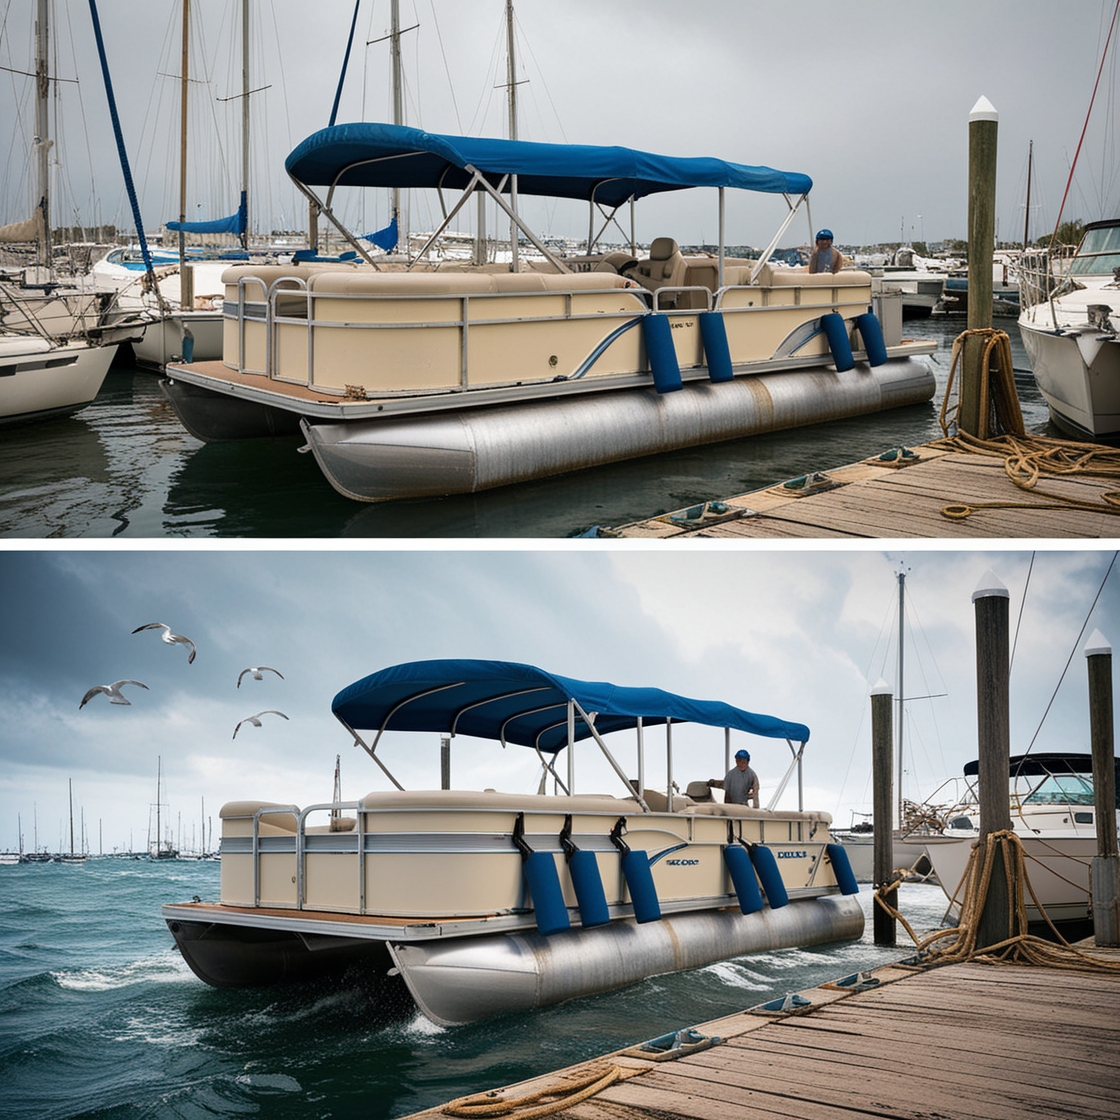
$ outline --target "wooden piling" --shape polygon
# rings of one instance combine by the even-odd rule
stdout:
[[[893,792],[892,769],[892,713],[893,697],[889,686],[881,679],[871,691],[873,804],[873,882],[876,890],[891,881],[893,869],[893,841],[892,818]],[[873,918],[874,944],[882,946],[894,946],[896,942],[896,919],[880,906],[875,904]],[[897,882],[885,900],[897,911]]]
[[[1094,631],[1085,649],[1089,684],[1090,724],[1097,844],[1097,854],[1091,865],[1092,907],[1096,945],[1120,947],[1120,854],[1117,837],[1112,685],[1112,648],[1098,631]]]
[[[998,114],[986,97],[980,97],[969,115],[968,286],[967,325],[969,332],[992,328],[992,269],[995,226],[995,198]],[[978,437],[988,434],[981,432],[984,340],[982,336],[969,334],[964,339],[957,422],[961,431]]]
[[[981,846],[991,833],[1011,830],[1009,790],[1010,750],[1009,715],[1009,596],[1006,588],[989,570],[971,597],[975,607],[980,833]],[[1007,875],[1002,852],[998,845],[993,850],[993,862],[987,895],[977,932],[977,949],[1004,941],[1011,934]]]

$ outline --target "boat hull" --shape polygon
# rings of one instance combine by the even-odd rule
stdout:
[[[0,339],[0,425],[21,423],[65,415],[85,407],[95,398],[107,374],[117,349],[116,345],[98,347],[82,342],[50,345],[40,339]]]
[[[748,915],[732,909],[671,915],[644,925],[628,919],[595,929],[570,931],[546,937],[534,932],[435,942],[390,944],[390,953],[421,1012],[440,1025],[459,1025],[504,1012],[530,1010],[574,998],[618,989],[655,975],[696,968],[750,953],[859,939],[865,926],[861,904],[852,896],[806,900]]]
[[[659,394],[651,389],[621,391],[432,416],[339,423],[300,423],[318,464],[334,488],[349,498],[369,502],[473,492],[658,453],[856,416],[928,401],[934,393],[936,379],[925,362],[905,357],[876,367],[858,366],[843,373],[832,369],[791,370],[736,378],[728,383],[690,382],[677,392]]]
[[[1064,330],[1060,332],[1042,329],[1020,320],[1021,335],[1037,385],[1047,403],[1053,423],[1072,438],[1120,443],[1120,339],[1102,337],[1099,331]]]
[[[298,413],[264,404],[258,401],[219,394],[181,379],[162,378],[159,385],[180,421],[191,435],[204,442],[220,442],[251,438],[262,438],[298,434],[300,422]]]
[[[284,982],[306,980],[341,972],[357,964],[385,973],[392,964],[384,942],[365,938],[327,937],[293,931],[168,918],[167,924],[186,963],[201,980],[214,987],[229,988],[266,986]]]
[[[184,360],[184,331],[188,328],[193,338],[193,352],[190,360],[198,362],[221,359],[223,343],[223,316],[221,311],[188,312],[172,312],[166,317],[152,320],[144,329],[142,337],[132,342],[135,361],[140,367],[161,372],[169,362]]]

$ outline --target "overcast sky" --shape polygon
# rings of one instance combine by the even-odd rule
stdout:
[[[907,705],[906,796],[926,796],[977,754],[973,593],[989,569],[1008,587],[1014,655],[1011,684],[1011,751],[1026,751],[1057,692],[1033,749],[1089,750],[1085,644],[1095,628],[1113,642],[1120,633],[1120,573],[1113,571],[1089,614],[1114,553],[1095,550],[1038,552],[1030,552],[613,550],[340,552],[179,549],[154,551],[0,551],[0,583],[5,590],[0,657],[0,849],[17,846],[17,814],[29,849],[37,814],[39,845],[68,847],[67,780],[73,779],[76,816],[83,810],[91,847],[145,847],[160,756],[166,805],[185,845],[200,833],[203,803],[216,831],[222,802],[251,797],[304,805],[329,799],[336,753],[342,756],[343,798],[354,799],[389,784],[329,712],[334,694],[367,674],[402,661],[456,657],[516,660],[575,678],[661,688],[806,723],[811,731],[805,766],[805,806],[830,811],[841,825],[871,808],[869,690],[880,677],[895,682],[898,570],[907,571],[906,694],[917,699]],[[539,772],[531,751],[457,739],[452,774],[457,787],[535,793]],[[439,787],[439,736],[391,735],[379,751],[406,788]],[[675,776],[680,784],[722,774],[722,731],[681,726],[674,735]],[[751,749],[767,803],[789,760],[786,742],[735,736]],[[587,742],[577,752],[577,791],[621,793],[620,785]],[[131,706],[113,706],[100,694],[79,710],[86,689],[122,678],[141,680],[150,690],[126,689]],[[196,661],[152,631],[130,632],[157,620],[197,642]],[[662,732],[646,736],[651,785],[663,779]],[[264,663],[285,675],[257,681],[236,682],[241,669]],[[232,737],[236,723],[264,709],[280,709],[290,720],[269,717]],[[636,768],[632,735],[610,740],[623,766]],[[782,804],[796,805],[794,784]]]
[[[675,155],[708,155],[806,173],[813,178],[811,221],[832,227],[841,243],[967,237],[967,117],[979,97],[986,96],[1000,113],[997,219],[1000,238],[1015,241],[1023,234],[1029,143],[1034,140],[1031,235],[1053,228],[1090,100],[1114,0],[945,0],[934,6],[901,0],[803,0],[795,4],[737,0],[517,0],[521,139],[622,145]],[[328,122],[354,6],[351,0],[254,0],[252,8],[252,192],[255,230],[305,226],[305,213],[283,171],[283,159],[298,142]],[[400,0],[403,37],[406,122],[435,132],[506,135],[503,0]],[[125,136],[148,227],[178,216],[179,3],[100,0],[99,7]],[[55,37],[60,96],[54,219],[130,224],[85,4],[66,3],[56,15]],[[215,218],[235,211],[240,173],[240,20],[230,0],[194,0],[196,31],[192,57],[190,217]],[[0,145],[0,222],[25,218],[36,197],[30,143],[34,130],[34,82],[17,72],[34,69],[31,0],[0,0]],[[1120,201],[1116,145],[1117,43],[1113,43],[1064,217],[1088,220],[1113,216]],[[389,28],[389,0],[362,0],[355,45],[338,119],[391,120],[389,48],[380,38]],[[689,192],[649,201],[638,207],[638,239],[668,234],[684,242],[716,239],[715,192]],[[753,195],[728,200],[728,241],[764,245],[785,213],[781,198]],[[533,212],[538,232],[584,236],[587,213],[575,206]],[[388,199],[376,196],[352,221],[373,229],[387,218]],[[411,228],[431,228],[435,203],[414,201]],[[807,239],[808,225],[798,221],[785,243]]]

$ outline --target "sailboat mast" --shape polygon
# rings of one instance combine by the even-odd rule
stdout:
[[[50,267],[52,256],[49,175],[49,152],[51,145],[49,134],[49,106],[50,82],[48,66],[49,54],[49,0],[38,0],[36,26],[36,127],[35,146],[37,155],[39,203],[41,226],[39,233],[40,264]]]
[[[74,839],[73,822],[72,799],[72,779],[68,779],[69,791],[69,820],[70,842],[70,855],[74,856]]]
[[[508,128],[510,140],[518,140],[516,89],[517,84],[515,50],[513,0],[506,0],[507,66],[508,108]],[[515,272],[519,271],[518,227],[515,218],[510,218],[511,271]],[[510,204],[513,215],[517,214],[517,174],[510,177]]]
[[[1033,164],[1033,139],[1029,144],[1025,211],[1022,249],[1026,251],[1029,241],[1029,227],[1031,184]]]
[[[249,178],[250,110],[249,97],[250,93],[249,54],[249,0],[243,0],[242,7],[242,182],[242,191],[245,202],[245,230],[242,236],[242,246],[247,249],[250,225],[249,220]]]
[[[898,607],[897,694],[898,711],[897,726],[897,799],[898,825],[901,829],[903,823],[903,795],[902,784],[903,762],[903,725],[904,703],[904,632],[905,610],[905,572],[899,571],[898,576]]]
[[[185,231],[181,224],[186,222],[187,190],[187,151],[188,117],[189,61],[190,0],[182,0],[181,80],[180,85],[181,97],[180,120],[180,201],[179,216],[180,226],[178,239],[179,246],[180,268],[185,264]]]
[[[157,791],[156,814],[156,857],[160,855],[162,841],[161,832],[160,806],[161,798],[161,756],[157,756]]]
[[[398,126],[404,124],[402,85],[402,68],[401,61],[399,0],[392,0],[391,11],[390,46],[392,75],[393,123]],[[400,188],[395,186],[392,190],[390,219],[397,217],[399,235],[402,236],[406,249],[406,256],[410,258],[409,248],[410,244],[407,225],[401,222],[400,213]]]

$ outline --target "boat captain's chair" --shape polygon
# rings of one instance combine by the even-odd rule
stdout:
[[[630,268],[625,270],[624,274],[638,282],[651,291],[664,287],[672,288],[684,285],[688,267],[676,241],[668,237],[658,237],[651,244],[649,258],[640,260]]]

